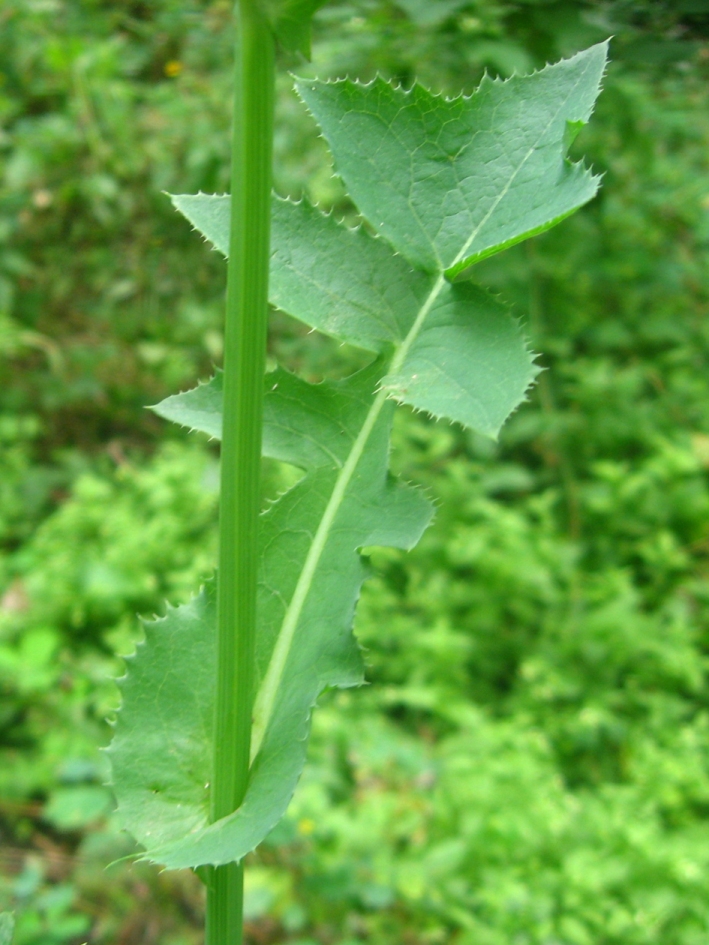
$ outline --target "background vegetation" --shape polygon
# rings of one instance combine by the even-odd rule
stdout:
[[[709,186],[709,3],[705,0],[345,0],[329,4],[318,17],[312,72],[368,78],[378,70],[408,85],[414,76],[444,91],[472,90],[485,69],[505,76],[566,55],[612,33],[614,59],[596,117],[576,143],[606,175],[601,197],[556,230],[479,266],[478,277],[516,305],[548,370],[497,445],[400,411],[394,463],[441,502],[437,521],[414,554],[372,551],[377,576],[366,587],[357,623],[373,685],[362,691],[330,694],[316,714],[310,764],[285,822],[252,860],[248,882],[248,932],[252,945],[702,945],[709,934]],[[224,266],[174,214],[162,192],[225,191],[231,33],[229,0],[5,0],[0,12],[0,905],[18,912],[17,945],[190,945],[199,941],[203,905],[198,880],[116,861],[133,849],[113,820],[102,755],[117,697],[111,678],[141,636],[136,616],[185,599],[215,563],[216,452],[213,446],[161,422],[143,407],[208,375],[220,356]],[[280,192],[308,195],[344,216],[351,214],[311,123],[294,98],[285,70],[280,84],[276,179]],[[350,371],[358,356],[275,316],[271,354],[311,378]],[[287,469],[268,467],[265,499],[289,481]]]

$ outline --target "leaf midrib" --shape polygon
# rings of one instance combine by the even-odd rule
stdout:
[[[273,713],[278,692],[300,617],[310,591],[320,559],[324,551],[333,525],[353,476],[388,396],[387,391],[382,389],[377,392],[358,435],[339,473],[324,513],[309,549],[294,592],[285,614],[267,669],[254,703],[251,748],[251,764],[258,754]],[[413,343],[446,282],[441,272],[420,309],[412,326],[404,340],[394,353],[388,373],[394,373],[400,370]]]
[[[317,568],[348,487],[388,396],[386,389],[380,389],[377,393],[358,435],[339,473],[324,513],[309,549],[294,592],[285,614],[266,672],[254,702],[250,759],[252,765],[260,750],[273,713],[278,693],[301,614],[311,588]],[[411,328],[400,346],[396,347],[387,374],[396,374],[401,370],[409,351],[446,282],[446,273],[451,273],[464,259],[470,247],[510,189],[522,168],[527,162],[555,119],[565,106],[581,80],[581,75],[511,175],[491,207],[466,241],[453,262],[444,272],[440,272],[429,294],[421,307]]]
[[[566,105],[585,75],[588,68],[588,65],[578,78],[533,144],[510,176],[507,182],[496,199],[478,225],[473,231],[452,263],[444,272],[452,278],[458,274],[456,268],[466,261],[466,255],[476,239],[512,186],[517,176],[535,151],[540,142],[547,133],[552,124]],[[527,234],[522,234],[522,239]]]

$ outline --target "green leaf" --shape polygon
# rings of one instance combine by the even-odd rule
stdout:
[[[281,46],[288,51],[301,53],[306,59],[310,59],[311,21],[314,13],[328,1],[326,0],[267,0],[267,8],[274,32]]]
[[[376,353],[402,340],[431,288],[432,277],[414,270],[403,258],[394,255],[386,242],[372,238],[363,228],[350,229],[303,201],[296,203],[274,197],[272,212],[272,260],[269,293],[273,305],[324,333]],[[230,197],[198,194],[172,196],[175,207],[224,255],[228,253],[229,237]]]
[[[222,427],[223,379],[222,372],[218,372],[208,383],[200,383],[197,388],[175,395],[171,395],[158,404],[149,408],[162,417],[189,429],[205,433],[212,438],[221,439]]]
[[[436,416],[454,420],[494,439],[505,420],[521,401],[539,369],[534,365],[519,326],[510,316],[505,306],[477,286],[465,283],[457,285],[445,284],[423,328],[413,342],[399,371],[384,377],[380,384],[390,397]]]
[[[393,254],[385,241],[371,236],[362,228],[351,230],[304,202],[297,204],[275,198],[273,207],[270,297],[273,304],[314,328],[371,351],[392,349],[406,352],[406,359],[394,377],[387,376],[382,382],[393,399],[464,424],[487,436],[495,437],[507,416],[519,405],[537,372],[518,326],[504,306],[479,288],[455,286],[413,268],[401,257]],[[228,240],[230,198],[204,195],[172,197],[175,205],[206,238],[225,254]],[[176,404],[172,397],[155,409],[163,416],[216,436],[214,425],[164,411],[164,404]],[[198,387],[189,398],[208,398],[215,393]],[[264,450],[267,446],[269,433],[265,432]],[[426,318],[418,324],[422,311]]]
[[[273,199],[271,303],[310,326],[379,355],[367,369],[342,382],[312,385],[280,369],[265,378],[263,454],[302,467],[303,478],[262,515],[260,528],[257,669],[250,782],[240,809],[212,825],[208,823],[215,653],[214,595],[210,584],[193,602],[146,626],[146,640],[123,683],[124,702],[112,748],[116,792],[124,824],[148,850],[146,856],[169,867],[218,865],[240,859],[263,839],[285,811],[304,763],[311,708],[324,687],[356,685],[362,678],[361,658],[350,629],[366,566],[359,549],[373,544],[411,548],[430,519],[431,506],[418,492],[392,480],[386,469],[393,400],[457,421],[491,437],[520,402],[537,371],[516,321],[501,302],[470,282],[455,282],[475,261],[552,225],[594,195],[598,179],[565,158],[567,144],[589,116],[606,59],[603,45],[530,76],[502,83],[486,80],[473,97],[445,100],[417,87],[407,93],[378,80],[371,84],[300,82],[300,91],[330,141],[340,172],[369,223],[352,231],[308,204]],[[221,435],[221,374],[207,384],[170,398],[153,408],[162,416],[217,438]],[[229,244],[230,198],[201,195],[173,197],[176,206],[223,253]]]
[[[591,114],[605,66],[607,46],[606,42],[530,76],[514,77],[504,82],[486,77],[472,96],[444,99],[416,85],[408,92],[377,79],[367,86],[347,81],[328,83],[299,79],[297,89],[329,142],[337,169],[357,206],[374,228],[414,265],[429,271],[445,270],[449,279],[459,276],[474,263],[521,240],[550,228],[594,196],[600,180],[582,166],[566,160],[567,123],[585,123]]]
[[[178,608],[169,608],[166,618],[144,623],[145,643],[129,661],[127,676],[120,680],[123,702],[114,738],[108,751],[112,764],[119,819],[136,839],[149,849],[204,826],[209,795],[214,705],[214,676],[216,669],[216,609],[214,583],[209,583],[196,599]]]
[[[326,466],[341,466],[352,443],[352,431],[356,426],[361,410],[361,401],[355,386],[322,383],[314,386],[281,368],[265,376],[263,432],[263,456],[287,462],[306,470]],[[221,440],[223,387],[222,375],[219,371],[211,381],[187,392],[169,397],[152,408],[158,415],[191,429]]]
[[[477,286],[463,284],[443,287],[440,299],[409,351],[399,373],[382,377],[378,385],[395,401],[410,404],[433,415],[452,419],[494,438],[509,414],[517,407],[538,370],[532,361],[519,326],[510,318],[505,307]],[[343,392],[325,385],[310,385],[280,368],[265,378],[263,455],[308,469],[327,463],[343,436],[337,419],[345,408]],[[222,375],[218,372],[211,381],[187,392],[171,396],[152,408],[157,414],[190,429],[221,439]]]
[[[305,760],[310,711],[325,686],[353,686],[362,681],[362,660],[350,630],[360,586],[369,572],[357,549],[375,544],[412,548],[431,518],[431,505],[418,491],[393,481],[386,472],[392,405],[372,396],[378,365],[344,381],[315,388],[329,399],[329,409],[337,414],[338,430],[313,415],[310,425],[321,456],[330,455],[329,463],[322,462],[262,515],[260,537],[259,635],[256,653],[258,688],[254,711],[253,762],[247,797],[237,812],[211,825],[207,824],[215,659],[215,601],[211,583],[192,603],[170,611],[164,619],[146,624],[146,646],[138,651],[122,684],[124,702],[111,750],[119,815],[127,829],[148,849],[146,856],[171,868],[225,863],[242,857],[262,840],[284,813]],[[313,402],[297,403],[293,387],[275,410],[284,421],[293,413],[292,430],[300,427]],[[282,457],[297,462],[300,445]],[[369,420],[370,429],[365,439],[361,435]]]
[[[9,912],[0,913],[0,945],[11,945],[14,929],[15,920],[13,914]]]

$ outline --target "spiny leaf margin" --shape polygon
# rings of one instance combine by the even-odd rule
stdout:
[[[600,179],[567,159],[568,124],[587,123],[595,103],[607,60],[607,43],[602,43],[527,76],[515,76],[503,81],[485,77],[475,93],[450,98],[432,93],[417,82],[407,91],[378,77],[366,84],[344,80],[329,82],[298,78],[295,88],[322,131],[335,160],[335,169],[363,217],[414,266],[429,271],[444,271],[448,279],[460,278],[475,262],[555,225],[595,195]]]
[[[365,452],[355,435],[372,411],[371,397],[379,367],[375,365],[344,381],[312,386],[310,405],[317,412],[324,401],[340,413],[340,427],[319,424],[317,415],[310,426],[321,450],[319,463],[262,515],[260,528],[259,635],[257,642],[252,771],[246,798],[235,814],[209,825],[206,783],[209,779],[209,762],[203,746],[211,743],[204,728],[213,711],[211,677],[215,660],[214,603],[209,588],[186,606],[172,610],[164,620],[145,626],[150,646],[141,651],[123,683],[124,699],[111,752],[119,818],[147,849],[144,857],[172,868],[218,865],[241,858],[258,844],[283,815],[304,764],[311,709],[324,686],[351,686],[362,682],[362,661],[351,630],[359,589],[369,572],[357,549],[377,544],[411,549],[431,519],[432,507],[419,491],[395,481],[386,473],[392,406],[381,399]],[[283,420],[292,408],[293,390],[306,382],[298,381],[275,411]],[[292,425],[295,430],[303,418],[295,416]],[[173,806],[165,813],[166,798]]]
[[[351,430],[351,448],[342,463],[332,451],[332,465],[315,466],[266,513],[262,536],[289,568],[294,560],[304,562],[294,585],[292,575],[285,577],[286,587],[273,580],[278,570],[265,565],[260,602],[279,619],[265,621],[258,672],[261,680],[255,706],[255,749],[249,795],[240,809],[218,823],[207,826],[204,788],[196,778],[199,797],[182,822],[145,855],[171,868],[225,863],[240,858],[258,843],[284,812],[304,762],[310,711],[323,685],[351,685],[361,680],[361,660],[349,631],[359,590],[366,572],[357,550],[367,544],[389,544],[407,548],[414,544],[430,517],[430,508],[414,493],[394,486],[385,475],[392,406],[388,397],[455,418],[455,407],[426,404],[441,385],[432,379],[422,385],[419,364],[427,364],[438,372],[462,348],[455,333],[442,344],[431,343],[456,326],[448,310],[458,304],[463,314],[460,327],[491,304],[488,296],[467,283],[452,285],[451,280],[463,274],[438,257],[430,267],[403,249],[389,233],[382,233],[400,255],[391,258],[407,260],[407,270],[426,280],[426,294],[416,312],[407,316],[404,337],[390,345],[376,343],[373,350],[393,352],[387,374],[379,361],[366,373],[369,400],[359,432]],[[534,372],[529,356],[524,368],[498,374],[501,387],[526,379],[520,399]],[[347,597],[325,581],[328,567],[343,570],[347,560]],[[517,233],[479,252],[497,251],[537,231],[519,223]],[[331,647],[340,648],[328,671],[313,672],[312,651],[325,660]],[[337,617],[313,617],[308,608],[340,606]],[[296,691],[297,710],[293,712],[293,680],[307,680],[311,673],[310,689]],[[579,120],[563,116],[564,148]],[[311,648],[294,645],[296,635],[305,633]],[[478,429],[495,426],[489,419],[470,424]],[[338,549],[328,543],[333,535],[346,543]],[[468,266],[473,258],[460,251],[458,261]],[[562,218],[557,214],[544,221],[544,226]],[[562,63],[534,75],[542,75],[567,64]],[[511,350],[500,343],[504,361]],[[380,382],[372,398],[376,371]],[[463,250],[470,249],[474,241],[468,238]],[[316,587],[320,599],[309,596]],[[319,215],[310,219],[321,227]],[[418,402],[410,392],[418,388]],[[491,311],[491,326],[497,316]]]
[[[538,371],[517,322],[502,302],[468,281],[455,286],[432,274],[413,269],[382,240],[362,229],[352,230],[303,201],[297,203],[273,197],[271,303],[301,321],[336,338],[371,351],[406,350],[407,355],[393,379],[390,371],[381,382],[393,400],[459,423],[494,439],[509,414],[522,402]],[[199,194],[172,197],[174,204],[203,235],[225,254],[228,241],[229,198]],[[410,334],[428,305],[427,319]]]

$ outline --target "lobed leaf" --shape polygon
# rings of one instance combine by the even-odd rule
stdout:
[[[553,226],[595,196],[600,180],[581,165],[566,161],[568,123],[577,127],[589,119],[606,63],[607,43],[602,43],[530,76],[498,81],[486,77],[472,96],[446,99],[416,85],[408,92],[377,79],[367,86],[347,81],[326,83],[299,79],[296,89],[320,126],[334,156],[337,169],[361,214],[415,266],[430,271],[445,270],[448,278],[456,278],[477,261]]]
[[[351,430],[356,424],[361,405],[354,386],[327,384],[313,385],[280,368],[265,376],[265,384],[262,451],[264,456],[293,464],[305,470],[322,466],[341,466],[352,441]],[[190,391],[169,397],[151,409],[164,418],[221,440],[223,392],[222,373],[218,372],[211,380]]]
[[[399,370],[384,377],[379,384],[395,401],[409,404],[434,416],[449,418],[492,438],[496,437],[503,423],[523,399],[526,391],[539,370],[534,363],[519,326],[510,316],[506,307],[482,289],[469,283],[456,285],[445,284],[423,327],[413,342]]]
[[[114,789],[118,802],[118,817],[139,843],[150,849],[170,841],[176,836],[186,836],[203,825],[209,801],[214,705],[214,680],[216,669],[216,595],[214,583],[210,582],[194,600],[177,608],[169,608],[165,618],[144,622],[145,642],[128,661],[127,675],[119,681],[123,704],[113,741],[107,750],[112,764]]]
[[[362,678],[361,658],[351,630],[356,600],[368,570],[359,549],[376,543],[409,549],[432,517],[430,504],[416,491],[392,480],[387,472],[389,431],[395,401],[456,421],[492,437],[523,398],[537,371],[518,325],[501,302],[468,281],[456,282],[474,262],[553,225],[596,193],[597,178],[565,158],[569,143],[590,114],[605,63],[605,44],[528,77],[499,82],[486,79],[472,97],[446,100],[416,86],[408,93],[377,80],[371,84],[299,82],[300,93],[329,140],[340,173],[371,228],[349,229],[305,202],[295,203],[274,197],[270,297],[274,305],[312,327],[377,354],[369,368],[344,381],[313,386],[281,369],[265,377],[263,453],[303,468],[305,476],[262,515],[260,528],[257,664],[250,780],[245,800],[236,812],[211,825],[208,821],[215,653],[214,592],[210,584],[195,601],[146,626],[146,641],[123,683],[124,703],[112,749],[119,814],[153,860],[172,868],[238,861],[264,838],[286,809],[304,762],[311,709],[323,687],[356,685]],[[162,416],[215,437],[221,436],[222,379],[219,373],[208,384],[169,398],[153,409]],[[230,197],[174,196],[174,204],[223,253],[229,244]],[[274,4],[272,10],[293,10],[299,30],[312,3]]]
[[[392,399],[458,422],[494,438],[508,415],[518,406],[538,371],[519,328],[505,307],[478,287],[448,285],[444,280],[411,268],[401,257],[393,254],[385,241],[370,236],[365,229],[351,230],[304,202],[298,204],[274,198],[273,208],[270,295],[272,304],[307,324],[341,340],[374,351],[398,349],[407,353],[395,377],[389,375],[381,381]],[[175,205],[206,238],[225,254],[228,245],[230,198],[204,195],[172,197]],[[427,317],[418,324],[422,311]]]
[[[363,229],[350,229],[303,201],[297,203],[274,196],[272,205],[270,299],[274,306],[324,333],[370,351],[378,352],[403,340],[432,285],[432,276],[416,271],[403,259],[394,255],[385,241],[374,239]],[[227,256],[229,243],[230,196],[174,195],[172,204],[221,252]]]
[[[360,433],[372,411],[372,392],[378,371],[370,368],[343,382],[318,386],[337,415],[338,432],[315,411],[310,424],[321,456],[330,455],[262,515],[260,532],[259,629],[256,657],[257,694],[254,708],[253,761],[246,798],[236,813],[210,825],[208,788],[213,714],[216,629],[214,594],[211,584],[192,603],[170,611],[165,619],[146,625],[146,643],[122,684],[124,703],[111,751],[119,817],[147,850],[146,857],[171,868],[225,863],[242,857],[261,841],[284,813],[305,760],[310,713],[319,693],[327,686],[350,686],[362,682],[362,662],[351,628],[357,597],[368,570],[357,549],[377,543],[410,549],[430,521],[432,506],[417,490],[393,481],[386,472],[391,405],[378,409],[364,450]],[[294,412],[291,429],[297,430],[313,405],[301,401]],[[296,396],[293,387],[275,411],[286,421]],[[300,445],[281,458],[298,462]]]

